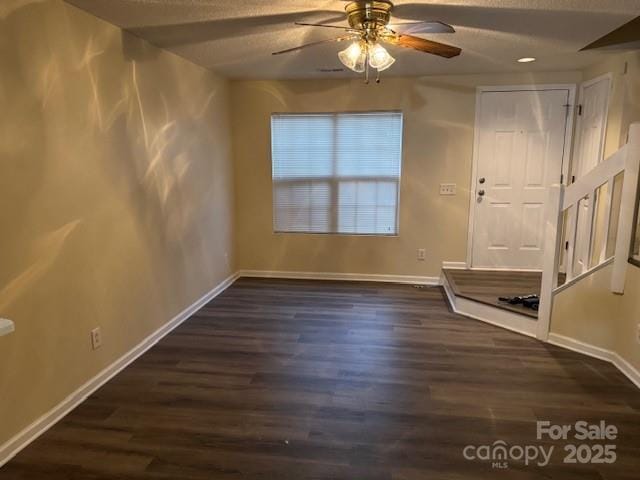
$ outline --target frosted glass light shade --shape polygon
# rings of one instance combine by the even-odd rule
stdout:
[[[339,60],[348,68],[356,72],[360,73],[364,72],[367,55],[366,48],[359,42],[354,42],[344,50],[338,53]]]
[[[369,55],[369,65],[379,71],[385,70],[395,63],[395,59],[391,56],[385,48],[380,45],[381,44],[376,43],[373,47],[370,48]]]

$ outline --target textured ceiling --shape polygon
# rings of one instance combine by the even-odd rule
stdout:
[[[294,26],[295,21],[332,23],[336,25],[346,25],[345,2],[338,0],[232,0],[68,0],[66,1],[196,63],[232,78],[305,78],[356,75],[349,72],[327,73],[318,70],[342,68],[335,53],[343,47],[337,44],[327,44],[272,58],[271,52],[340,35],[339,30]],[[398,60],[388,75],[410,75],[566,70],[582,68],[601,58],[606,52],[577,52],[584,46],[640,14],[640,0],[450,0],[445,2],[437,0],[397,0],[394,15],[395,21],[440,20],[455,26],[457,33],[422,35],[427,38],[462,47],[462,55],[452,59],[445,59],[392,46],[388,49]],[[532,64],[516,64],[515,59],[525,56],[537,57],[538,61]]]

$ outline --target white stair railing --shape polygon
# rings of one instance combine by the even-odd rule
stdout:
[[[554,185],[550,188],[545,228],[545,249],[537,337],[543,340],[547,340],[554,294],[609,263],[614,263],[610,289],[615,293],[623,293],[627,261],[629,256],[634,228],[633,224],[637,198],[638,180],[640,165],[640,122],[630,126],[628,143],[570,186]],[[608,258],[610,230],[614,222],[614,193],[615,177],[624,173],[617,222],[617,234],[613,256]],[[559,287],[558,277],[562,255],[562,245],[566,240],[565,259],[566,281]],[[580,236],[585,243],[582,265],[576,268],[576,241]],[[584,221],[579,222],[582,199],[589,199]],[[600,250],[592,261],[595,235],[601,235]],[[603,196],[603,188],[606,184],[606,192]]]

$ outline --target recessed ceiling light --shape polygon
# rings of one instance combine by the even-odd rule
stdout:
[[[517,62],[522,63],[528,63],[536,61],[536,58],[532,57],[524,57],[518,59]]]

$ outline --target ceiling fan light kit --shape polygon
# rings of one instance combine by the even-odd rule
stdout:
[[[273,53],[276,55],[296,51],[319,44],[333,42],[354,41],[351,45],[337,54],[341,63],[351,70],[358,73],[365,73],[365,79],[368,84],[370,67],[378,72],[377,82],[379,82],[379,73],[390,68],[396,61],[382,45],[384,43],[411,49],[448,58],[454,57],[462,53],[460,48],[424,39],[420,37],[398,33],[406,24],[412,31],[419,30],[421,26],[425,31],[436,33],[452,33],[456,31],[452,27],[442,22],[412,22],[405,24],[390,25],[393,2],[386,0],[357,0],[348,2],[345,8],[349,27],[323,24],[298,23],[297,25],[338,29],[344,30],[346,34],[340,37],[312,43]]]
[[[371,45],[362,41],[356,41],[344,50],[338,53],[339,60],[348,68],[358,73],[364,73],[367,65],[375,69],[379,72],[386,70],[396,61],[381,44],[375,43]]]

